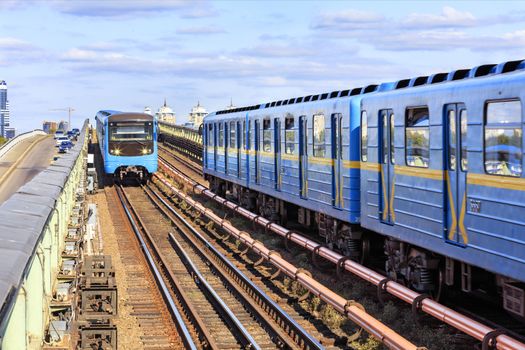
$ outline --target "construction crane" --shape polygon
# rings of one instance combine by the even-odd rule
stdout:
[[[67,111],[68,113],[68,128],[71,128],[71,113],[75,111],[75,109],[71,107],[66,107],[68,108],[64,108],[50,109],[50,111]]]

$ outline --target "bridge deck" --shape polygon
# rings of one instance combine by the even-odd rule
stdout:
[[[17,144],[5,154],[0,157],[0,204],[6,200],[22,186],[28,182],[41,171],[46,169],[49,165],[56,153],[55,142],[51,136],[44,136],[39,135],[26,139]]]

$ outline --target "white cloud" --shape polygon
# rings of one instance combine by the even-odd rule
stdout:
[[[290,83],[289,82],[286,78],[279,76],[267,76],[269,77],[264,77],[258,80],[260,85],[265,86],[271,87],[280,86],[286,86]]]
[[[223,29],[215,26],[203,26],[201,27],[191,27],[181,28],[176,31],[177,34],[190,35],[207,35],[224,33],[227,32]]]
[[[245,55],[255,57],[268,57],[279,58],[292,57],[299,58],[307,56],[313,56],[318,55],[317,49],[313,49],[305,45],[301,46],[288,44],[261,44],[251,48],[243,49],[236,51],[241,55]]]
[[[142,16],[148,14],[161,13],[175,11],[179,12],[183,16],[192,16],[196,18],[205,13],[212,14],[211,4],[206,0],[199,0],[195,1],[191,0],[126,0],[118,1],[96,0],[75,1],[65,0],[55,0],[50,3],[53,8],[63,13],[76,16],[109,18],[107,17],[121,17]]]
[[[314,29],[338,31],[342,31],[378,29],[382,27],[385,20],[384,16],[373,12],[352,9],[336,13],[326,13],[322,14],[312,23],[311,27]]]
[[[461,31],[452,30],[448,31],[442,30],[435,30],[433,31],[421,31],[399,32],[376,38],[372,40],[374,47],[381,50],[398,51],[418,51],[422,50],[429,51],[446,51],[454,49],[464,49],[474,51],[480,51],[489,50],[493,51],[504,50],[509,50],[522,51],[525,47],[525,30],[517,31],[500,35],[486,36],[477,36]]]
[[[437,15],[436,14],[412,13],[406,19],[401,22],[401,26],[406,28],[417,29],[446,28],[471,27],[479,25],[480,23],[473,14],[467,11],[463,12],[449,6],[446,6],[442,8],[442,13]]]
[[[41,61],[47,58],[50,55],[40,48],[27,41],[12,37],[0,37],[0,65],[16,64]]]

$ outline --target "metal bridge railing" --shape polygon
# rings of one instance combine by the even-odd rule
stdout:
[[[168,143],[179,152],[186,155],[193,160],[202,164],[203,144],[202,134],[199,130],[164,122],[159,122],[159,132],[160,136],[159,140]]]

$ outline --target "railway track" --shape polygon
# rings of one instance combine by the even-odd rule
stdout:
[[[182,217],[178,217],[167,209],[159,195],[150,187],[120,187],[123,201],[131,213],[138,229],[144,236],[158,263],[164,271],[164,276],[179,300],[183,299],[182,294],[186,300],[178,305],[186,315],[189,308],[200,317],[200,338],[204,340],[205,347],[220,349],[244,348],[265,349],[285,348],[292,349],[320,349],[324,347],[290,317],[234,266],[218,254],[213,252],[213,248]]]
[[[490,321],[483,317],[477,317],[475,314],[464,309],[458,308],[468,314],[468,317],[461,314],[428,299],[419,299],[417,308],[429,314],[450,324],[454,327],[482,341],[483,347],[488,349],[491,346],[498,349],[525,349],[524,340],[523,336],[515,331],[512,327],[506,327],[501,323]],[[185,181],[200,192],[206,187],[198,187],[197,185],[203,183],[190,178],[188,174],[178,169],[174,166],[170,160],[163,158],[161,160],[175,173],[179,176],[188,179]],[[391,291],[388,284],[393,282],[387,281],[381,289],[386,291],[406,301],[417,297],[417,293],[409,291],[410,296],[399,290],[407,288],[395,286]],[[286,233],[287,239],[300,245],[311,248],[319,245],[314,242],[304,243],[309,240],[302,237],[296,240],[293,239],[294,234],[287,235],[288,230],[278,227],[276,233],[284,235]],[[338,267],[338,271],[345,269],[363,277],[364,272],[354,266],[347,268],[346,263]],[[331,256],[333,252],[328,252],[323,255],[322,250],[327,248],[318,247],[316,253],[329,261],[334,261]],[[367,273],[369,281],[376,284],[382,280],[379,274],[371,273]],[[239,209],[238,205],[231,203],[227,205],[224,199],[211,196],[229,209]],[[273,225],[278,226],[266,220],[262,223],[257,217],[256,221],[264,226],[266,230],[271,229]],[[174,157],[178,163],[184,161]],[[432,305],[424,305],[425,301]],[[338,258],[336,261],[341,258],[337,253]],[[519,327],[520,332],[523,327]]]
[[[118,247],[122,263],[129,268],[125,275],[127,280],[129,298],[125,301],[133,310],[131,315],[135,317],[142,331],[140,338],[144,349],[160,349],[191,348],[181,337],[174,321],[175,317],[166,305],[164,292],[158,285],[155,274],[151,270],[146,258],[141,251],[139,244],[135,236],[124,209],[120,204],[120,200],[116,188],[112,187],[106,187],[105,192],[111,217],[116,231],[119,232],[118,239]]]
[[[162,151],[166,153],[172,158],[174,159],[184,167],[188,169],[202,177],[203,175],[202,165],[197,163],[194,161],[187,158],[185,158],[177,154],[173,149],[169,147],[169,143],[167,147],[166,144],[162,146],[159,143],[159,151]],[[159,154],[159,158],[163,158],[163,157]]]

